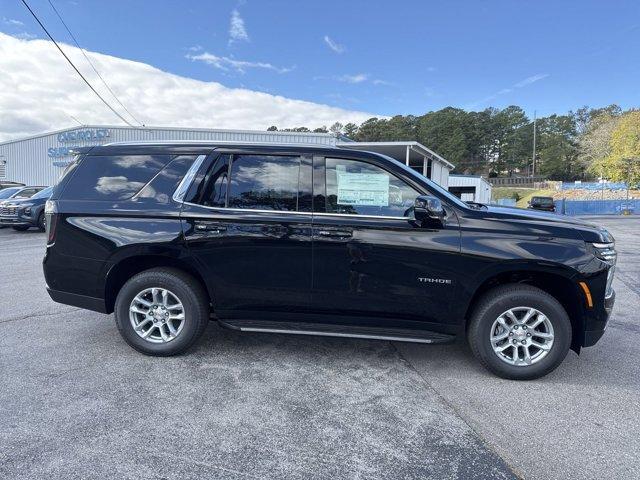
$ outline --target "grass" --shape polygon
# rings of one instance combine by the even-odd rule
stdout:
[[[520,188],[506,187],[494,187],[492,190],[492,199],[496,200],[500,198],[517,198],[516,207],[526,208],[528,203],[533,196],[553,196],[554,190],[548,189]]]

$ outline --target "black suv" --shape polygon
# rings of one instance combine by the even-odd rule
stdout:
[[[553,212],[557,211],[556,210],[555,204],[552,197],[546,197],[534,196],[528,203],[528,208],[531,209]]]
[[[44,268],[48,291],[55,301],[115,315],[116,324],[127,343],[147,355],[174,355],[185,351],[202,335],[211,317],[223,327],[244,331],[367,338],[440,344],[465,334],[475,355],[485,367],[505,378],[530,379],[545,375],[561,363],[568,351],[595,344],[604,332],[614,301],[612,282],[616,257],[613,238],[606,230],[572,218],[538,212],[465,203],[401,163],[383,155],[340,148],[285,145],[176,143],[168,144],[116,144],[83,149],[54,190],[46,208],[48,239]]]

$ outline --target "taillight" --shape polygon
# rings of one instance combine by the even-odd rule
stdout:
[[[47,200],[45,204],[46,231],[47,235],[47,244],[50,245],[55,242],[55,237],[58,218],[58,209],[57,202],[53,200]]]

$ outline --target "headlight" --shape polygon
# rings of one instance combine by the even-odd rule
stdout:
[[[616,263],[617,255],[614,242],[607,243],[591,243],[587,244],[590,248],[591,252],[599,259],[612,265]]]
[[[23,210],[23,214],[28,215],[32,214],[31,213],[31,208],[29,207],[25,207]]]
[[[610,297],[612,293],[612,285],[614,277],[615,271],[615,266],[611,266],[609,269],[607,276],[606,288],[605,293],[605,297]]]

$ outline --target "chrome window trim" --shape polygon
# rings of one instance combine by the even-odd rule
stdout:
[[[197,204],[191,202],[181,201],[180,203],[187,205],[203,208],[214,211],[220,211],[220,213],[228,212],[247,213],[261,213],[293,215],[318,216],[358,218],[371,219],[404,220],[406,221],[415,220],[411,217],[389,216],[361,215],[318,212],[306,212],[282,210],[243,209],[238,208],[218,207],[214,207]]]
[[[205,159],[207,155],[199,155],[194,161],[189,169],[176,189],[172,197],[173,200],[178,203],[185,203],[184,198],[187,192],[191,186],[194,180],[197,173]]]
[[[185,201],[184,198],[195,179],[196,175],[207,155],[199,155],[187,172],[173,194],[172,198],[175,202],[219,212],[222,213],[226,212],[247,213],[264,213],[282,215],[294,215],[332,217],[349,218],[393,220],[402,220],[406,221],[415,220],[411,217],[399,216],[387,216],[365,215],[318,212],[308,212],[281,210],[247,209],[224,207],[217,207],[207,206]]]

